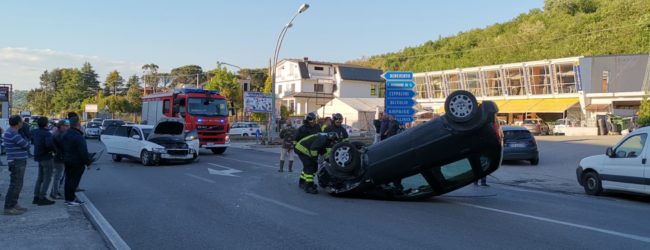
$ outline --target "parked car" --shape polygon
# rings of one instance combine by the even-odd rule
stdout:
[[[519,126],[503,126],[502,128],[504,135],[504,139],[503,160],[525,160],[530,161],[531,165],[538,165],[539,161],[539,154],[536,141],[533,135],[526,128]]]
[[[453,191],[476,181],[495,171],[501,165],[503,134],[496,118],[498,108],[493,101],[483,101],[480,106],[473,95],[466,91],[455,91],[446,100],[445,107],[446,114],[439,118],[409,129],[387,139],[369,146],[356,142],[341,142],[334,145],[330,153],[321,164],[318,174],[319,185],[332,195],[367,195],[399,200],[423,199]]]
[[[576,125],[576,121],[575,121],[571,119],[558,119],[557,121],[556,119],[555,125],[552,130],[554,135],[564,135],[567,127],[572,127]]]
[[[623,138],[613,147],[608,147],[604,155],[598,155],[587,157],[581,160],[576,171],[578,183],[583,186],[586,193],[590,195],[598,195],[605,191],[612,190],[633,192],[646,194],[650,194],[650,184],[647,180],[650,172],[650,167],[646,164],[650,151],[644,146],[650,144],[648,135],[650,132],[650,127],[646,127],[637,129]]]
[[[521,126],[522,126],[529,130],[532,134],[537,135],[548,135],[550,134],[550,130],[548,125],[541,119],[537,118],[538,119],[528,119],[524,120]]]
[[[147,125],[133,125],[111,126],[107,128],[101,136],[101,140],[105,144],[107,153],[112,155],[113,161],[119,162],[124,158],[130,158],[139,160],[143,165],[147,166],[157,164],[163,161],[179,161],[190,162],[196,160],[199,154],[199,144],[198,135],[195,130],[188,133],[184,132],[184,123],[182,119],[176,118],[162,118],[155,126]]]
[[[121,120],[113,119],[107,119],[102,121],[102,125],[100,127],[101,132],[104,132],[108,127],[113,126],[120,126],[125,125],[125,122]]]
[[[353,137],[357,137],[361,136],[361,131],[358,129],[348,125],[344,124],[343,125],[343,126],[348,134],[348,136]]]
[[[90,121],[93,122],[94,122],[102,124],[102,123],[104,119],[102,118],[94,118]]]
[[[85,138],[96,138],[100,137],[101,133],[101,132],[100,128],[101,124],[96,122],[89,122],[85,125],[84,130],[84,134]]]
[[[260,127],[258,123],[252,122],[234,122],[230,128],[229,135],[248,136],[255,136],[256,132]]]

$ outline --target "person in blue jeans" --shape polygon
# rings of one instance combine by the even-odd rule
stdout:
[[[486,182],[486,177],[483,177],[480,179],[481,185],[482,186],[488,187],[489,186]],[[479,182],[478,180],[474,182],[474,185],[476,186],[480,185],[478,184]]]
[[[23,139],[18,130],[23,126],[21,117],[17,115],[13,115],[9,119],[10,128],[3,134],[3,141],[6,148],[7,159],[10,173],[10,184],[5,198],[4,211],[4,215],[20,215],[27,211],[27,209],[20,206],[18,203],[19,196],[23,186],[24,175],[28,156],[28,151],[30,146],[27,140]]]
[[[32,139],[34,142],[34,159],[38,164],[38,176],[35,185],[33,204],[36,204],[40,206],[54,204],[55,202],[46,198],[47,192],[50,186],[54,166],[53,159],[54,146],[52,134],[47,127],[49,123],[48,118],[43,116],[38,118],[37,121],[38,128],[33,130],[32,131]]]

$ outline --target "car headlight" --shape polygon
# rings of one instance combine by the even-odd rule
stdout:
[[[197,139],[197,137],[193,135],[191,136],[189,136],[184,139],[187,141],[191,141]]]
[[[153,152],[156,153],[166,153],[166,152],[165,148],[153,148]]]
[[[225,137],[225,141],[230,141],[230,139],[229,135],[226,135]]]

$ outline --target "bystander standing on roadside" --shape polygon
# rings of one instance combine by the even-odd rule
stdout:
[[[53,171],[53,181],[50,196],[50,198],[55,199],[62,199],[63,197],[61,194],[60,187],[62,184],[63,179],[64,163],[64,154],[63,137],[65,133],[69,128],[70,124],[68,119],[61,119],[57,124],[57,128],[53,135],[53,141],[55,148],[55,153],[53,162],[54,166]]]
[[[280,137],[283,141],[282,145],[280,161],[280,168],[277,172],[283,172],[284,163],[287,158],[289,162],[288,165],[288,171],[292,173],[293,164],[293,160],[294,140],[296,133],[296,129],[292,125],[290,119],[287,119],[285,127],[280,131]]]
[[[381,130],[381,124],[382,124],[381,120],[383,116],[383,113],[380,113],[378,119],[373,120],[373,125],[375,129],[375,133],[374,137],[373,144],[379,142],[381,137],[380,128]]]
[[[388,138],[397,134],[400,128],[400,124],[395,120],[395,115],[391,113],[390,118],[385,134],[384,132],[385,138]]]
[[[388,129],[389,121],[386,114],[384,113],[383,113],[381,118],[380,131],[380,140],[383,140],[387,138],[386,133],[386,132]]]
[[[20,206],[18,203],[19,196],[23,186],[24,175],[28,157],[29,143],[20,134],[18,130],[22,127],[22,121],[21,117],[17,115],[13,115],[9,119],[10,128],[3,134],[3,141],[6,148],[7,158],[10,173],[10,184],[5,198],[4,211],[4,215],[20,215],[27,211],[27,209]]]
[[[481,185],[482,186],[488,187],[489,186],[486,181],[486,177],[483,177],[480,179]],[[474,185],[477,186],[479,185],[479,181],[478,180],[474,182]]]
[[[80,132],[81,126],[80,121],[78,116],[73,116],[69,118],[70,124],[70,128],[65,133],[63,137],[65,174],[65,198],[67,206],[78,206],[82,203],[76,199],[75,192],[76,192],[82,176],[86,168],[90,166],[91,162],[88,152],[86,142],[81,131]]]
[[[51,205],[55,203],[54,201],[47,199],[46,195],[52,179],[53,163],[53,153],[55,149],[54,147],[52,135],[47,127],[49,123],[48,118],[43,116],[38,118],[37,121],[38,128],[33,130],[32,131],[32,138],[34,142],[34,159],[38,164],[38,176],[35,185],[33,204],[36,204],[40,206],[45,205]]]

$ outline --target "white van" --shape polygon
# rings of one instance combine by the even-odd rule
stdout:
[[[246,136],[255,136],[258,129],[259,130],[261,135],[261,131],[262,132],[258,123],[252,122],[236,122],[232,124],[230,128],[229,135]]]

